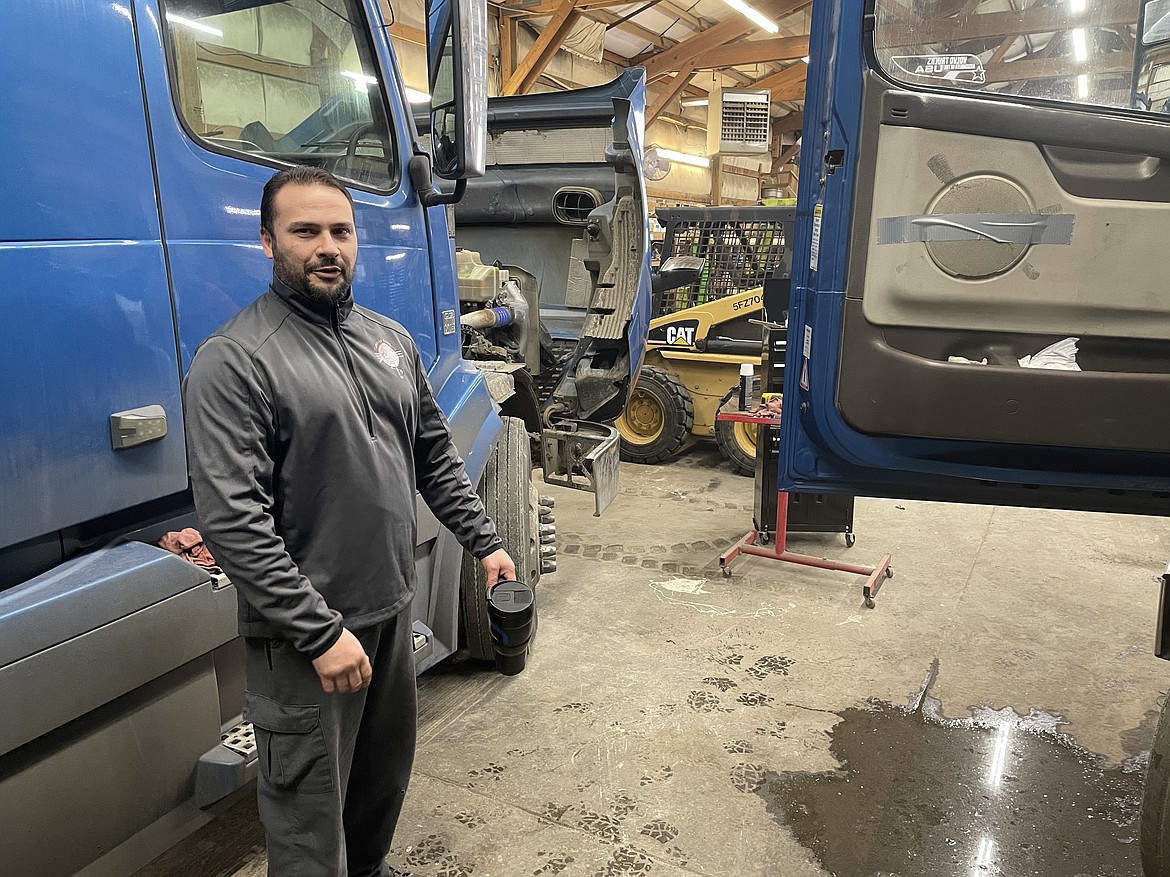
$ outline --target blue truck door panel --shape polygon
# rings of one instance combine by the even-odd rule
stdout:
[[[187,483],[174,323],[164,260],[130,10],[118,4],[95,5],[79,15],[73,2],[50,4],[14,4],[5,10],[7,32],[20,35],[21,48],[0,57],[0,76],[6,84],[5,160],[0,169],[7,204],[0,214],[0,252],[5,318],[0,325],[0,548],[182,490]],[[161,405],[167,416],[167,434],[162,440],[115,452],[110,436],[110,415],[149,405]]]
[[[781,448],[781,489],[1170,514],[1170,299],[1159,258],[1170,233],[1170,190],[1155,169],[1170,159],[1170,127],[1165,116],[1128,110],[1129,82],[1095,85],[1072,52],[1055,55],[1041,78],[1030,81],[993,49],[976,56],[967,31],[987,34],[980,14],[952,17],[928,4],[915,12],[922,20],[903,22],[856,0],[833,0],[815,7],[805,118]],[[1091,8],[1069,11],[1068,29],[1105,27]],[[1048,364],[1076,361],[1077,370],[1033,367],[1035,355],[1055,345]],[[1089,39],[1090,52],[1113,52],[1109,41]]]
[[[208,89],[224,87],[208,70],[223,66],[232,75],[251,76],[264,59],[255,52],[244,55],[233,49],[230,15],[278,15],[295,38],[302,9],[330,10],[326,6],[305,0],[235,4],[235,9],[221,0],[188,0],[172,4],[186,20],[204,21],[221,36],[166,23],[167,4],[139,0],[141,50],[175,300],[183,369],[205,337],[266,289],[272,267],[259,246],[259,208],[263,185],[281,166],[240,149],[221,148],[230,138],[215,135],[224,129],[212,115],[234,111],[225,101],[206,101],[205,129],[196,138],[191,119],[180,118],[178,77],[198,71]],[[431,366],[437,355],[436,318],[430,288],[430,255],[423,212],[403,176],[409,146],[399,134],[392,145],[397,177],[382,194],[351,186],[360,248],[354,286],[356,301],[400,321],[414,338],[425,364]],[[179,69],[176,34],[193,40],[199,67]],[[370,95],[391,103],[389,112],[402,118],[398,92],[371,82]],[[280,96],[287,115],[300,114],[305,96],[295,90]],[[275,78],[264,82],[266,100],[279,91]],[[160,25],[172,29],[165,47]],[[314,113],[301,127],[320,124]],[[355,14],[368,15],[370,10],[357,5]],[[257,107],[241,98],[247,113]],[[242,58],[241,67],[232,67],[232,58]],[[388,73],[374,78],[394,83]],[[306,162],[314,159],[307,153],[299,153]],[[226,8],[229,13],[207,17]],[[349,126],[359,138],[358,125]],[[295,128],[286,137],[300,136]],[[382,65],[389,59],[378,53]],[[290,161],[299,154],[289,150]]]

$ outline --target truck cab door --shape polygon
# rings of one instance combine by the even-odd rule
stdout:
[[[6,86],[5,159],[0,174],[7,201],[0,215],[0,268],[4,274],[0,351],[0,550],[21,543],[43,559],[32,564],[42,569],[59,561],[73,538],[59,531],[183,491],[187,481],[175,335],[132,23],[128,11],[117,3],[96,7],[82,15],[53,13],[40,4],[15,4],[5,8],[6,29],[22,35],[20,49],[6,52],[0,66]],[[20,563],[7,555],[5,571],[20,581]]]
[[[360,250],[354,281],[355,300],[402,323],[414,339],[426,367],[437,358],[438,334],[431,285],[430,249],[424,213],[404,173],[410,152],[405,98],[395,75],[387,41],[374,38],[383,24],[377,4],[353,0],[140,0],[139,26],[151,30],[140,42],[184,370],[201,341],[268,287],[272,268],[259,247],[259,210],[263,185],[279,169],[296,163],[322,167],[346,183],[353,197]]]
[[[1170,514],[1170,290],[1161,258],[1170,233],[1170,118],[1161,112],[1166,90],[1157,52],[1142,52],[1140,3],[1059,4],[1017,12],[963,12],[958,5],[831,0],[814,8],[782,432],[781,489],[1164,514]]]

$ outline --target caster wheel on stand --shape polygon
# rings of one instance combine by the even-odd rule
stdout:
[[[864,607],[868,609],[874,609],[876,606],[875,600],[871,597],[867,596],[864,599]]]
[[[856,542],[856,535],[851,531],[846,531],[844,535],[845,537],[845,543],[848,548],[852,548]]]

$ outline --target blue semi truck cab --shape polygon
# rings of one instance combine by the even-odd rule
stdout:
[[[324,167],[348,183],[353,197],[361,249],[354,286],[358,301],[403,323],[414,339],[459,448],[523,576],[533,583],[556,567],[550,504],[531,486],[531,440],[550,480],[598,493],[598,512],[616,491],[617,436],[610,426],[640,365],[648,317],[650,281],[645,196],[640,167],[645,85],[638,69],[608,85],[570,93],[487,100],[486,5],[480,0],[437,0],[427,5],[429,104],[415,104],[396,63],[385,6],[371,0],[48,0],[6,9],[7,32],[21,37],[0,62],[6,98],[0,249],[4,319],[0,321],[0,836],[0,871],[28,876],[128,873],[201,823],[256,773],[249,728],[241,724],[242,654],[233,584],[157,546],[163,534],[199,525],[191,502],[180,387],[200,341],[267,287],[271,268],[258,243],[260,189],[277,169],[298,163]],[[465,645],[478,658],[492,657],[479,571],[420,501],[416,555],[420,584],[412,611],[420,672]]]

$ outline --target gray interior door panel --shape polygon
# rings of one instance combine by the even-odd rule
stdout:
[[[867,79],[845,310],[837,406],[850,425],[865,433],[1162,452],[1170,450],[1170,298],[1161,257],[1170,235],[1170,128],[1163,122],[953,95],[901,91],[873,73]],[[1065,338],[1078,338],[1077,371],[1021,367],[1020,361]],[[1069,431],[1068,414],[1075,411],[1076,428]]]

